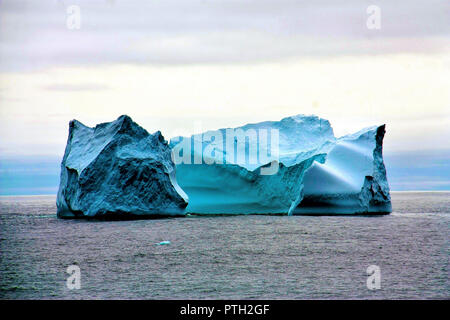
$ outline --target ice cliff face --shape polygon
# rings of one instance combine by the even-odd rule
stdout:
[[[59,190],[57,196],[57,216],[63,218],[92,217],[118,217],[184,215],[184,210],[187,204],[187,196],[178,185],[175,176],[175,167],[171,159],[171,150],[159,131],[152,135],[135,123],[127,116],[122,116],[113,122],[99,124],[94,128],[90,128],[75,120],[71,121],[69,125],[69,135],[65,152],[61,166],[61,173]]]
[[[389,191],[382,155],[382,143],[385,130],[384,126],[365,129],[357,133],[336,139],[328,121],[314,116],[297,115],[277,121],[270,121],[247,125],[238,128],[210,131],[187,138],[178,136],[170,141],[177,167],[177,178],[180,185],[189,197],[188,212],[199,214],[249,214],[253,213],[288,214],[326,214],[387,213],[391,211]]]
[[[244,213],[271,214],[285,214],[291,212],[302,199],[303,177],[307,169],[316,161],[323,161],[325,156],[318,151],[335,140],[329,122],[320,118],[298,116],[286,118],[278,122],[270,121],[254,124],[249,124],[240,128],[211,131],[188,138],[179,137],[171,140],[177,171],[177,178],[181,186],[189,196],[188,212],[202,214],[240,214]]]
[[[386,172],[382,156],[382,143],[385,132],[385,126],[367,128],[357,133],[339,138],[327,154],[325,162],[315,162],[307,171],[304,177],[304,198],[294,210],[293,214],[318,214],[387,213],[391,212],[391,206],[389,188],[386,177]]]

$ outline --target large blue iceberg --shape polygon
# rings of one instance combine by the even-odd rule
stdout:
[[[385,131],[385,126],[367,128],[357,133],[339,138],[335,137],[329,121],[313,116],[298,115],[285,118],[280,121],[268,121],[235,128],[221,129],[187,137],[177,137],[171,140],[170,145],[173,150],[173,158],[177,166],[177,179],[179,184],[189,197],[188,213],[199,214],[356,214],[392,212],[388,185],[382,155],[382,144]]]
[[[159,131],[152,135],[135,123],[127,116],[121,116],[116,121],[100,124],[93,128],[88,127],[75,120],[71,121],[69,125],[69,135],[61,167],[61,173],[59,190],[57,196],[57,216],[63,218],[93,217],[100,218],[121,218],[185,215],[185,208],[187,204],[187,196],[178,185],[175,176],[175,166],[171,159],[171,150]]]
[[[232,128],[221,129],[187,137],[179,137],[172,139],[169,146],[159,131],[152,135],[135,123],[127,116],[121,116],[115,121],[90,128],[75,120],[70,122],[68,140],[61,167],[60,185],[57,197],[57,216],[63,218],[93,217],[110,218],[182,216],[187,213],[201,214],[367,214],[391,212],[391,203],[382,152],[382,148],[385,126],[371,127],[340,138],[335,137],[329,121],[313,116],[298,115],[277,121],[269,121]]]

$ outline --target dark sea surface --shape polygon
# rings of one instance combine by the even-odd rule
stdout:
[[[0,197],[0,299],[7,299],[387,299],[450,299],[449,257],[450,192],[392,192],[394,213],[384,216],[256,216],[194,217],[154,220],[106,221],[62,220],[56,218],[55,196]],[[368,290],[366,283],[367,277],[366,268],[371,265],[378,265],[381,271],[381,290]],[[66,285],[67,266],[77,264],[81,271],[81,289],[69,290]],[[170,245],[155,245],[164,240],[172,241]]]

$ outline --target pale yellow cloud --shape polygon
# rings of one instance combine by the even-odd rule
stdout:
[[[127,114],[151,132],[161,130],[166,137],[197,131],[199,122],[202,130],[272,119],[277,120],[283,117],[300,113],[316,114],[331,121],[337,135],[348,133],[371,124],[387,123],[386,148],[398,150],[437,148],[450,148],[450,77],[450,54],[436,54],[394,54],[390,55],[331,57],[292,59],[277,63],[245,64],[214,64],[166,66],[128,65],[58,68],[37,72],[0,74],[0,150],[5,153],[62,154],[67,136],[67,121],[75,118],[89,125],[112,120],[122,114]]]

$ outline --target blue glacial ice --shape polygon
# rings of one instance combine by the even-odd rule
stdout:
[[[351,214],[378,213],[389,213],[391,209],[389,190],[382,155],[382,143],[385,131],[385,126],[367,128],[357,133],[339,138],[335,137],[329,121],[315,116],[299,115],[285,118],[280,121],[268,121],[235,128],[221,129],[187,137],[177,137],[171,140],[170,145],[173,150],[173,158],[177,166],[177,179],[179,184],[189,197],[188,213],[201,214]]]
[[[357,213],[361,214],[368,213],[388,213],[392,211],[388,184],[382,154],[382,143],[385,132],[385,125],[373,127],[362,130],[357,133],[339,138],[327,154],[325,162],[315,162],[307,171],[303,179],[304,189],[303,199],[295,209],[293,214],[310,214],[331,213],[344,214]]]
[[[187,204],[187,196],[178,185],[175,176],[175,166],[171,159],[171,150],[159,131],[152,135],[135,123],[127,116],[122,116],[113,122],[100,124],[93,128],[88,127],[75,120],[71,121],[69,125],[69,135],[61,167],[61,173],[59,190],[57,196],[57,216],[63,218],[93,217],[102,218],[110,217],[121,218],[185,215],[185,208]]]

